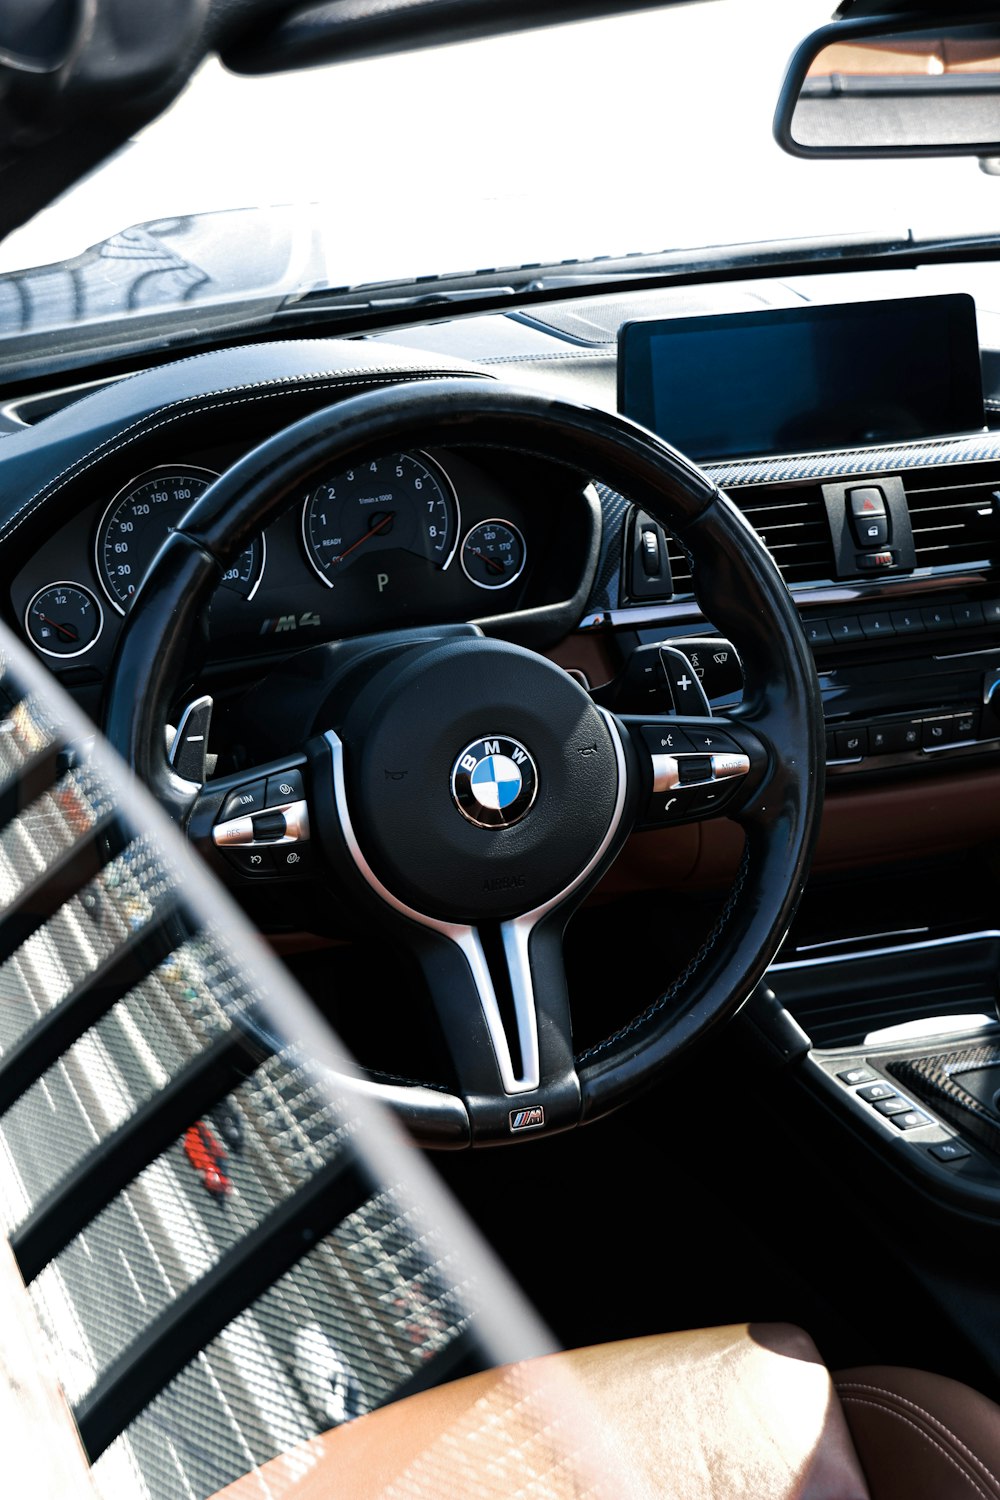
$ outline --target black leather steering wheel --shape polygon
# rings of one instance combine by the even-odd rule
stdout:
[[[793,603],[766,549],[735,507],[702,472],[646,431],[618,417],[477,378],[421,380],[368,391],[294,423],[250,452],[206,490],[159,553],[121,632],[107,703],[106,728],[110,740],[196,840],[209,846],[226,784],[196,788],[172,771],[163,746],[166,717],[182,686],[185,655],[222,573],[310,480],[410,447],[495,447],[539,456],[606,483],[659,518],[690,551],[698,601],[715,627],[734,641],[744,668],[744,702],[727,717],[615,716],[548,659],[468,629],[362,638],[334,656],[301,757],[315,871],[373,911],[411,947],[424,971],[451,1051],[454,1077],[447,1085],[379,1084],[424,1144],[442,1146],[519,1141],[587,1122],[619,1106],[747,998],[773,958],[801,892],[818,823],[823,778],[822,715],[813,663]],[[650,826],[670,789],[730,774],[734,789],[724,808],[746,834],[741,869],[713,933],[680,977],[665,976],[663,993],[605,1040],[575,1054],[561,945],[565,923],[636,826]],[[731,754],[713,762],[701,750],[721,737]]]

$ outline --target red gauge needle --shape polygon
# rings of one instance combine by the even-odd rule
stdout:
[[[478,549],[474,548],[467,548],[472,554],[487,564],[487,566],[498,572],[503,571],[504,565],[493,559]]]
[[[334,559],[335,562],[341,562],[357,548],[374,535],[385,529],[394,518],[395,513],[387,510],[371,528]]]
[[[57,631],[66,639],[72,641],[77,641],[79,638],[78,633],[75,628],[70,625],[62,624],[50,619],[44,615],[39,615],[38,618],[44,623],[50,626]]]

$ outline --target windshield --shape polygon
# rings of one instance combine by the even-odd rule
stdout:
[[[771,121],[787,57],[805,33],[830,18],[830,0],[771,0],[765,8],[737,0],[711,1],[264,79],[237,77],[213,61],[205,64],[170,110],[109,161],[0,246],[0,272],[65,260],[128,226],[224,210],[316,204],[294,237],[272,258],[250,278],[263,290],[333,286],[604,256],[870,231],[885,236],[994,231],[1000,185],[971,159],[887,161],[801,161],[785,155],[771,138]],[[234,222],[225,249],[231,269],[259,245],[260,228]],[[176,301],[191,300],[192,288],[180,277]]]

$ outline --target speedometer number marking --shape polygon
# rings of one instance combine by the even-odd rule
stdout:
[[[443,570],[448,567],[454,553],[459,529],[458,505],[454,490],[444,471],[425,454],[416,452],[390,455],[344,471],[319,484],[305,500],[302,517],[303,545],[309,562],[322,581],[331,588],[346,569],[379,553],[394,551],[419,556]],[[376,583],[380,592],[389,575],[376,571]]]
[[[187,512],[218,475],[213,471],[189,466],[177,469],[157,468],[135,478],[115,496],[102,517],[95,541],[96,572],[112,606],[124,615],[160,547]],[[264,569],[264,540],[262,535],[247,547],[221,578],[222,585],[250,599],[255,592]]]

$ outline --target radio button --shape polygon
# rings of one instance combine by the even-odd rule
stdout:
[[[953,606],[954,621],[957,626],[976,626],[984,623],[983,610],[982,605],[978,603],[967,603]]]
[[[891,618],[897,634],[915,633],[922,632],[925,628],[919,609],[901,609],[892,611]]]
[[[985,601],[982,606],[985,624],[1000,624],[1000,599]]]
[[[860,617],[860,623],[865,636],[869,638],[875,638],[881,636],[891,636],[895,634],[895,630],[889,612],[864,615]]]
[[[863,640],[865,637],[858,618],[851,616],[839,616],[829,621],[830,631],[834,640],[851,642]]]
[[[829,623],[824,619],[802,621],[803,629],[808,643],[812,646],[829,644],[833,638],[831,632]]]
[[[926,627],[932,630],[953,628],[955,622],[952,607],[948,605],[936,605],[923,608],[921,612],[922,618]]]

